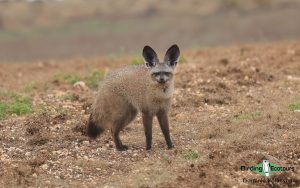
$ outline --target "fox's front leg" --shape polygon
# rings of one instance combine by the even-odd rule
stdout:
[[[152,146],[152,128],[153,116],[148,113],[143,113],[142,117],[143,119],[143,124],[145,133],[146,141],[146,150],[150,150]]]
[[[166,111],[164,110],[162,110],[157,113],[157,117],[162,131],[166,141],[168,148],[169,149],[173,148],[174,147],[170,137],[169,126],[168,115]]]

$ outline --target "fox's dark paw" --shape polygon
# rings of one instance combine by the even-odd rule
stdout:
[[[174,148],[174,145],[168,145],[168,149],[170,149]]]
[[[149,151],[153,148],[151,146],[147,146],[146,149],[148,151]]]
[[[124,145],[122,145],[116,148],[118,151],[124,151],[128,150],[128,146]]]

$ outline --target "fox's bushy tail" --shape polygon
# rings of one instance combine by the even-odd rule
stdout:
[[[104,129],[98,126],[97,125],[95,121],[94,122],[92,115],[93,117],[92,113],[89,118],[87,129],[87,134],[90,138],[94,139],[98,137],[96,136],[99,136],[103,131],[104,133]]]

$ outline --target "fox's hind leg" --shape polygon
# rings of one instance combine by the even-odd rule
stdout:
[[[119,151],[123,151],[128,149],[128,146],[122,144],[122,141],[120,139],[120,135],[119,137],[120,130],[119,128],[115,129],[112,128],[111,133],[112,131],[112,136],[117,150]]]
[[[122,151],[126,150],[129,148],[125,145],[123,145],[119,135],[120,131],[127,125],[136,117],[137,111],[137,110],[132,107],[130,107],[120,116],[119,117],[114,123],[114,125],[111,130],[113,139],[117,150]]]

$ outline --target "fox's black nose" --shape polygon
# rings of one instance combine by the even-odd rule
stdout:
[[[164,78],[160,78],[158,82],[161,83],[165,83],[166,82]]]

